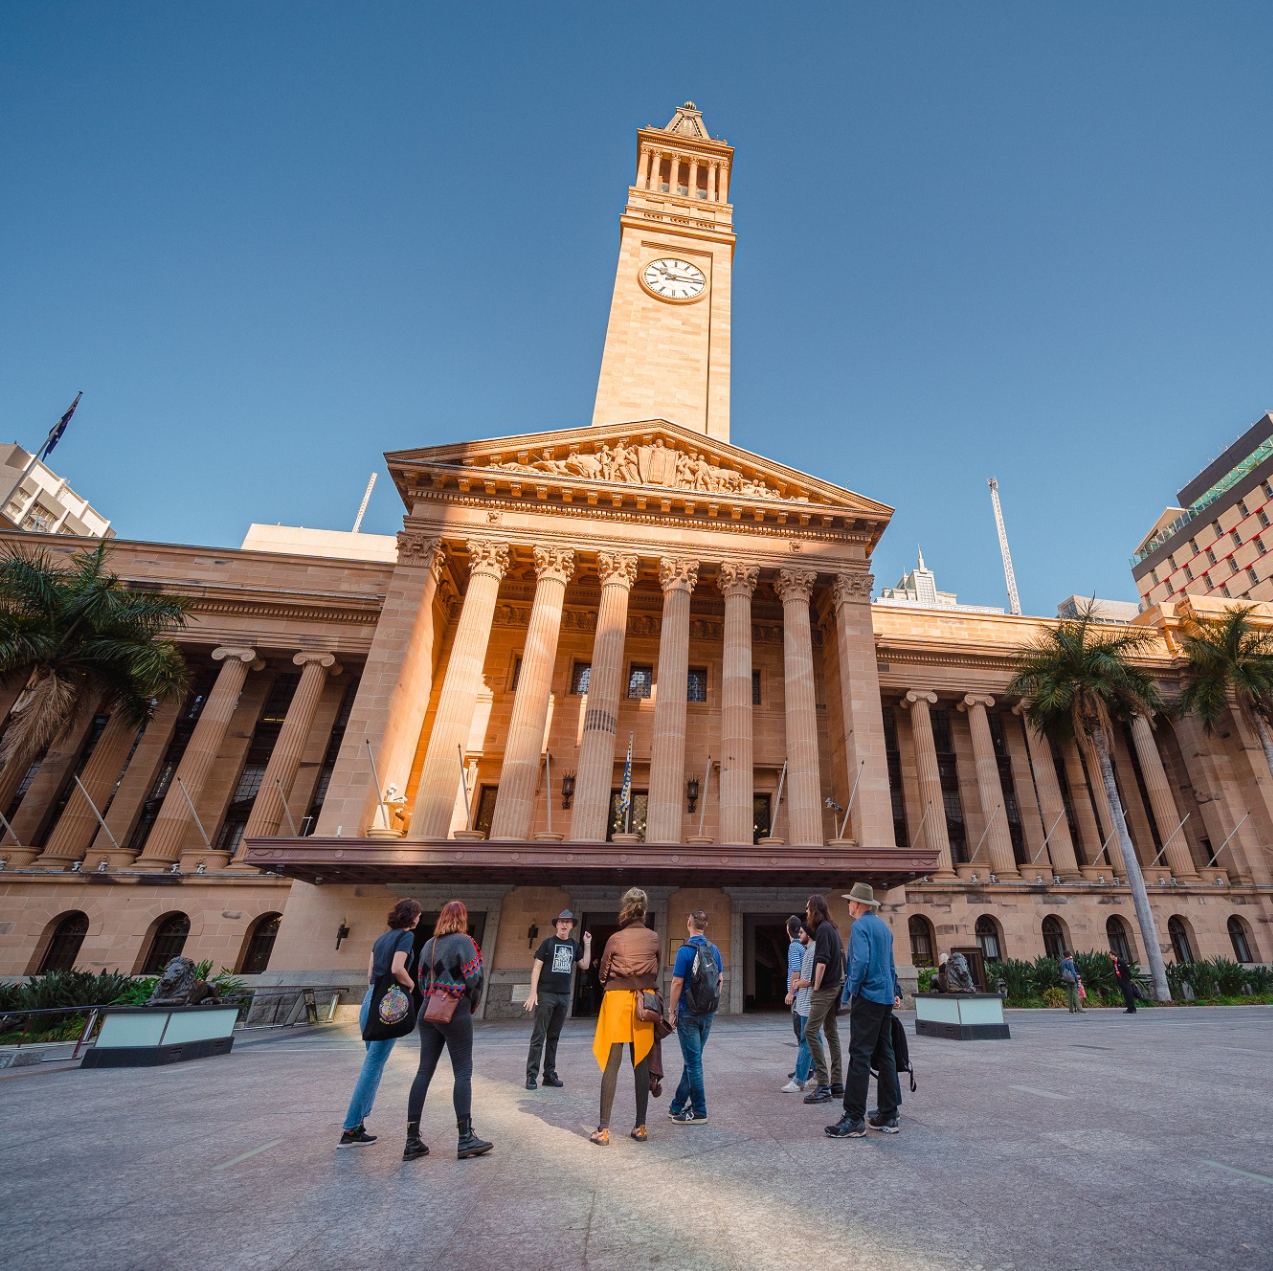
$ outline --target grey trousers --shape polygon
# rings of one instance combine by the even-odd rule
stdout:
[[[568,995],[540,990],[534,1016],[534,1024],[528,1053],[526,1074],[528,1079],[537,1078],[542,1053],[544,1076],[556,1077],[556,1056],[559,1037],[568,1011]]]
[[[817,1083],[821,1088],[842,1085],[842,1060],[836,1011],[842,987],[838,985],[834,988],[813,990],[810,1000],[810,1011],[805,1028],[805,1038],[813,1062]],[[830,1056],[829,1070],[819,1031],[825,1029]]]

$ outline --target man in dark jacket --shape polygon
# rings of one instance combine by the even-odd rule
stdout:
[[[1111,950],[1110,953],[1117,982],[1125,1002],[1125,1013],[1136,1013],[1136,999],[1133,979],[1128,963]]]

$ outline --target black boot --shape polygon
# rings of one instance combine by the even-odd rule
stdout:
[[[402,1159],[408,1161],[417,1159],[429,1153],[429,1148],[421,1140],[419,1134],[419,1121],[408,1121],[407,1136]]]
[[[472,1116],[457,1118],[458,1136],[457,1159],[464,1159],[482,1155],[492,1150],[493,1144],[482,1140],[474,1134],[472,1127]]]

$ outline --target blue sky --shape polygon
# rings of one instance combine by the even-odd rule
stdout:
[[[348,529],[368,476],[388,449],[579,424],[590,419],[636,127],[664,123],[687,97],[736,148],[733,441],[896,505],[898,512],[875,558],[878,583],[894,583],[921,543],[940,584],[972,603],[1007,604],[985,478],[998,475],[1025,610],[1047,614],[1070,592],[1135,598],[1126,557],[1175,490],[1273,403],[1270,207],[1273,203],[1273,8],[1265,4],[562,4],[61,4],[43,0],[0,11],[0,378],[0,437],[35,445],[80,388],[86,396],[54,465],[128,537],[236,546],[251,520]],[[392,533],[402,511],[383,477],[363,528]]]

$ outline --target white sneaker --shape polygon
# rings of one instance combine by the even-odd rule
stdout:
[[[797,1082],[793,1079],[781,1088],[781,1093],[796,1093],[800,1092],[804,1089],[804,1085]]]

